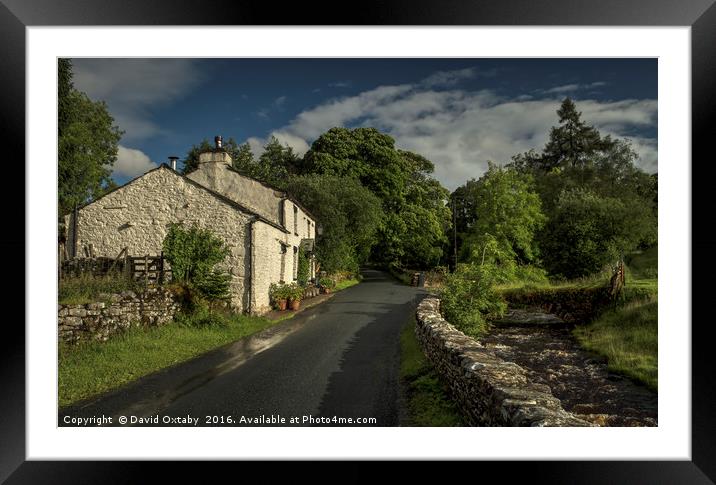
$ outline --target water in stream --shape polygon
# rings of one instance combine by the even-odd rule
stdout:
[[[489,334],[481,340],[483,344],[492,349],[503,359],[514,362],[524,368],[533,382],[547,385],[551,388],[553,395],[561,400],[563,408],[580,418],[602,426],[657,426],[658,398],[656,393],[623,377],[608,371],[605,359],[581,349],[571,334],[570,328],[564,325],[529,324],[525,322],[518,325],[496,325]]]

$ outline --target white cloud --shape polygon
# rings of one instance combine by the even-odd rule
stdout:
[[[422,84],[427,87],[436,87],[441,86],[446,87],[453,86],[463,80],[475,77],[477,73],[477,68],[472,67],[458,70],[446,71],[439,71],[429,76],[422,81]]]
[[[581,90],[591,89],[604,86],[608,83],[601,81],[597,81],[592,83],[584,84],[577,84],[577,83],[558,86],[548,89],[543,90],[539,90],[540,93],[547,94],[564,94],[573,92]]]
[[[542,92],[549,94],[559,94],[576,91],[580,88],[580,84],[566,84],[568,85],[557,86]]]
[[[140,150],[129,148],[119,145],[117,159],[113,166],[113,175],[132,178],[140,175],[158,166],[151,161],[149,157]]]
[[[464,80],[479,77],[493,77],[497,75],[498,69],[495,68],[482,70],[476,67],[472,67],[462,69],[447,71],[438,71],[421,81],[421,85],[428,88],[433,87],[452,87]]]
[[[451,190],[473,177],[478,178],[486,169],[488,160],[503,163],[509,162],[513,155],[532,149],[541,150],[547,141],[550,127],[557,124],[556,111],[561,103],[558,98],[532,99],[522,96],[511,99],[499,96],[492,91],[434,90],[425,82],[412,85],[382,86],[353,96],[334,99],[302,112],[287,125],[270,133],[302,154],[318,136],[334,126],[373,126],[393,136],[398,147],[421,153],[436,164],[435,177]],[[625,100],[613,102],[602,102],[594,100],[579,100],[577,106],[587,123],[593,124],[605,134],[626,137],[636,128],[656,127],[657,100]],[[651,172],[655,171],[657,162],[657,144],[654,138],[628,136],[640,158],[638,165]],[[248,139],[255,153],[260,153],[266,139]]]
[[[192,59],[121,59],[111,58],[101,59],[79,58],[73,60],[74,84],[76,88],[86,93],[93,99],[106,101],[116,122],[125,133],[123,139],[128,142],[149,138],[165,132],[153,121],[151,116],[153,107],[171,102],[184,96],[201,83],[204,77],[202,70],[196,68],[196,61]]]

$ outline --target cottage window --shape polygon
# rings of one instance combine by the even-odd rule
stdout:
[[[311,224],[310,220],[306,219],[307,227],[306,239],[311,237]]]

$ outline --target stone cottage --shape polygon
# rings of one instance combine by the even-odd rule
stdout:
[[[231,276],[231,305],[235,310],[258,314],[269,311],[269,284],[276,282],[293,282],[297,276],[299,246],[312,250],[316,231],[316,220],[300,203],[281,191],[243,175],[233,169],[231,157],[221,146],[221,137],[215,137],[216,149],[200,154],[198,169],[184,176],[166,163],[136,178],[65,217],[66,241],[72,257],[89,251],[96,256],[115,257],[126,247],[129,255],[159,255],[170,223],[182,223],[186,226],[196,225],[201,228],[210,230],[225,241],[231,251],[223,267]],[[311,278],[315,276],[315,260],[310,255]]]

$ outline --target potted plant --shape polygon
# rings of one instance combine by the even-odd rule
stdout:
[[[289,290],[288,285],[281,283],[280,284],[272,283],[269,289],[270,298],[274,303],[279,310],[282,311],[286,310],[287,307],[288,291]]]
[[[293,283],[288,286],[287,292],[288,302],[291,310],[298,310],[300,307],[300,303],[303,296],[304,289],[299,284]]]
[[[324,277],[320,279],[320,283],[319,283],[322,290],[324,294],[330,294],[333,289],[335,288],[336,284],[334,280],[326,277]]]

